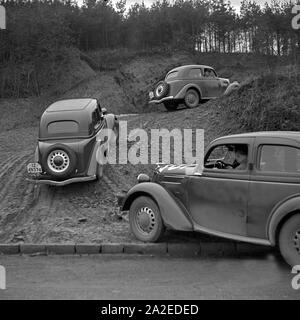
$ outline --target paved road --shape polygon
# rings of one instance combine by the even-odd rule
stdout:
[[[292,275],[290,269],[278,261],[272,255],[268,258],[209,258],[205,259],[200,257],[180,258],[126,255],[100,255],[96,256],[40,256],[35,257],[25,256],[0,256],[0,264],[6,267],[7,277],[7,290],[0,290],[0,299],[132,299],[240,299],[274,299],[300,299],[300,290],[296,291],[291,286]]]

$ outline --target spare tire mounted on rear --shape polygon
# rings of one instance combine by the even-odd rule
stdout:
[[[56,144],[50,148],[44,154],[42,158],[42,164],[46,172],[50,175],[57,178],[64,178],[72,174],[76,168],[76,164],[77,160],[74,151],[70,148],[64,145]]]
[[[160,81],[156,86],[154,90],[154,95],[156,99],[161,99],[166,96],[169,90],[169,85],[164,81]]]

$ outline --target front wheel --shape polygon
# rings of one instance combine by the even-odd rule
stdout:
[[[200,97],[197,91],[193,89],[189,89],[186,93],[184,99],[185,105],[189,108],[194,108],[198,106],[200,102]]]
[[[281,254],[287,263],[292,266],[299,265],[300,263],[300,214],[295,214],[284,223],[280,231],[279,238],[279,246]]]
[[[164,226],[159,209],[155,202],[149,197],[145,196],[141,196],[134,200],[130,207],[129,216],[129,221],[131,229],[136,238],[142,241],[147,242],[155,242],[160,239],[164,232]]]

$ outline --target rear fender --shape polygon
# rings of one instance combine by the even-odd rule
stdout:
[[[283,220],[297,212],[300,212],[300,194],[298,195],[291,197],[293,198],[288,199],[281,203],[274,209],[268,224],[267,233],[269,239],[272,245],[276,245],[276,236],[281,223]]]
[[[134,186],[134,187],[130,189],[126,196],[123,203],[122,210],[124,211],[128,211],[133,201],[140,196],[149,196],[155,201],[158,206],[162,216],[163,221],[166,226],[176,230],[189,231],[193,231],[193,224],[191,220],[187,211],[182,204],[178,203],[162,186],[156,183],[150,182],[144,182]]]
[[[177,94],[174,99],[184,99],[185,95],[187,91],[187,90],[191,89],[195,89],[200,95],[200,100],[203,95],[202,96],[202,92],[199,86],[195,84],[191,83],[192,84],[188,84],[183,87]]]

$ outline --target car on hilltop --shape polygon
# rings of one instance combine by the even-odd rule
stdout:
[[[154,90],[149,92],[149,104],[158,104],[163,103],[165,107],[168,111],[176,110],[180,103],[184,103],[189,108],[197,107],[201,102],[219,97],[224,93],[230,84],[230,79],[220,78],[212,67],[204,65],[185,65],[173,69],[168,72],[165,77],[164,80],[160,81],[155,85]]]

